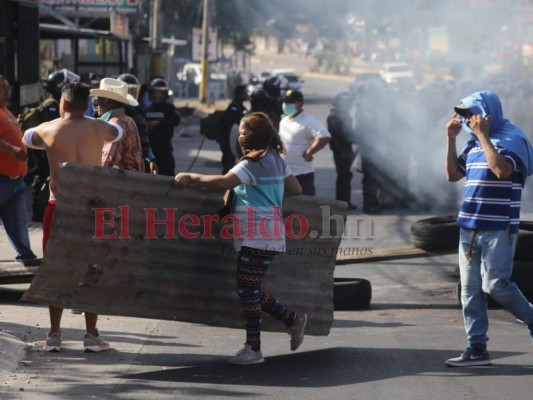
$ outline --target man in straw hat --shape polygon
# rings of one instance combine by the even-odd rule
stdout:
[[[60,165],[67,162],[97,166],[101,165],[102,148],[106,142],[117,142],[122,136],[122,130],[119,126],[85,116],[90,90],[86,84],[79,82],[71,82],[63,86],[60,102],[60,118],[27,130],[24,135],[24,142],[28,147],[46,151],[50,167],[50,199],[43,218],[43,254],[46,250],[56,205],[56,197],[59,191],[58,180]],[[85,312],[86,330],[84,338],[84,347],[86,352],[97,352],[110,349],[109,344],[101,338],[96,327],[97,319],[97,314]],[[44,346],[44,350],[56,352],[61,350],[62,335],[60,326],[63,308],[57,305],[49,305],[51,328]]]
[[[144,172],[144,165],[140,137],[134,120],[125,114],[125,105],[137,106],[138,104],[134,97],[128,93],[128,87],[125,82],[111,78],[105,78],[100,81],[100,85],[98,89],[91,89],[90,95],[96,97],[95,105],[100,119],[119,125],[123,130],[123,139],[118,142],[105,144],[102,153],[102,165],[106,167],[117,167],[124,170]]]

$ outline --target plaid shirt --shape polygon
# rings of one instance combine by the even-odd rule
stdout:
[[[111,167],[116,166],[123,170],[144,172],[144,165],[139,134],[135,123],[133,119],[125,115],[125,112],[122,108],[113,115],[109,122],[117,124],[123,129],[123,136],[118,142],[110,143],[106,143],[103,148],[102,157],[102,165],[105,167]]]

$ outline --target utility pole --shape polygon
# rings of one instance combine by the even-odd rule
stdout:
[[[202,35],[202,59],[201,63],[202,77],[200,89],[200,100],[203,104],[207,103],[207,97],[209,78],[209,62],[208,58],[209,38],[209,0],[203,0],[203,12]]]
[[[151,39],[150,46],[152,50],[152,61],[151,68],[152,76],[162,75],[162,47],[161,43],[162,27],[162,23],[160,19],[161,0],[155,0],[152,2],[151,17],[151,28],[150,37]]]

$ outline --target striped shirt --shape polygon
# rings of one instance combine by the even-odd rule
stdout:
[[[460,209],[457,221],[458,225],[464,228],[486,230],[505,230],[509,228],[511,233],[517,233],[519,228],[521,196],[524,183],[520,160],[513,152],[505,149],[497,148],[498,152],[512,165],[513,171],[508,179],[500,181],[489,168],[485,155],[477,141],[475,146],[459,156],[459,168],[466,177],[464,201]]]
[[[270,150],[264,157],[257,161],[245,159],[230,170],[239,178],[241,184],[234,188],[235,201],[233,211],[238,220],[241,235],[235,235],[235,248],[239,250],[243,246],[266,250],[285,251],[285,230],[283,224],[281,208],[284,192],[285,178],[292,174],[286,163],[274,150]]]

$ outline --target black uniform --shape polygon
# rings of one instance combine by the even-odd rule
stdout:
[[[327,126],[331,136],[329,144],[333,154],[337,174],[336,185],[336,199],[347,202],[351,208],[356,208],[351,203],[351,180],[353,175],[351,169],[353,163],[355,159],[356,155],[352,147],[355,135],[354,131],[352,118],[348,112],[333,107],[327,119]]]
[[[269,116],[273,123],[275,127],[279,127],[279,124],[283,113],[282,110],[281,103],[275,99],[270,96],[264,89],[260,89],[252,93],[251,98],[251,112],[264,112]]]
[[[234,99],[227,107],[222,116],[221,136],[219,140],[220,149],[222,153],[222,175],[224,175],[235,165],[236,159],[231,149],[230,138],[231,130],[234,124],[239,125],[241,119],[247,111],[245,107]]]
[[[140,106],[135,107],[131,106],[126,106],[125,111],[126,115],[133,119],[137,127],[140,138],[143,159],[145,164],[145,172],[150,173],[150,161],[154,161],[155,157],[152,151],[149,135],[147,123]]]
[[[180,117],[175,108],[172,104],[165,102],[153,103],[145,110],[145,118],[148,124],[151,121],[159,121],[158,125],[148,129],[150,143],[158,166],[158,170],[160,175],[174,176],[175,172],[175,163],[173,155],[172,139],[175,127],[179,125],[180,121]]]

